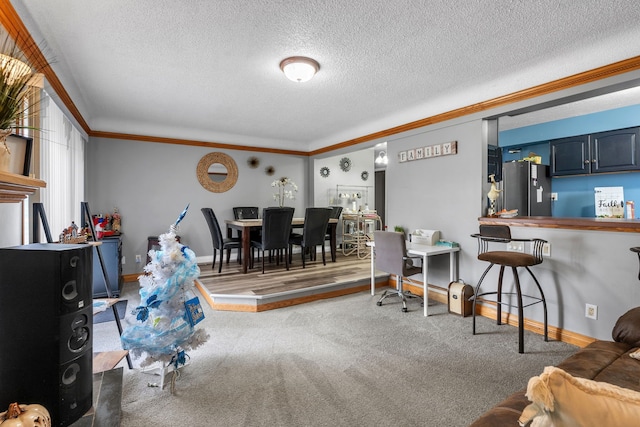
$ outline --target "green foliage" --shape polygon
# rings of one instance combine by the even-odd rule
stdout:
[[[8,129],[16,126],[17,119],[25,112],[27,103],[26,102],[30,87],[28,84],[37,73],[25,63],[23,56],[13,40],[8,35],[0,49],[0,129]]]

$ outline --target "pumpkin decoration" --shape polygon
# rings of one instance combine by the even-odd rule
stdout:
[[[51,419],[48,411],[44,406],[37,404],[25,404],[11,403],[7,411],[0,414],[0,427],[51,427]]]

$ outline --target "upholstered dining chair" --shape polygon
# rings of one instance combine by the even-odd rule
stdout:
[[[496,319],[497,324],[501,325],[502,311],[502,306],[511,307],[515,306],[509,301],[504,301],[502,296],[515,296],[515,303],[518,313],[518,325],[519,353],[524,353],[524,308],[542,302],[544,314],[544,340],[548,342],[547,307],[545,297],[542,289],[536,277],[529,267],[543,263],[542,251],[545,240],[536,238],[530,239],[524,239],[512,238],[509,226],[503,225],[494,225],[480,224],[479,233],[471,235],[478,240],[478,259],[490,263],[482,275],[475,289],[472,306],[473,326],[473,334],[476,335],[476,306],[478,300],[487,300],[486,296],[495,295],[495,301],[497,314]],[[523,295],[517,268],[523,268],[528,271],[538,289],[540,296]],[[481,285],[486,275],[495,264],[500,266],[497,289],[496,291],[480,292]],[[503,292],[503,278],[505,267],[510,267],[513,275],[515,292]],[[510,242],[521,242],[524,246],[526,242],[531,246],[530,253],[508,251],[503,247]],[[488,250],[496,244],[500,244],[502,250]],[[524,297],[527,303],[523,304]]]
[[[289,270],[289,260],[288,256],[289,238],[291,231],[291,225],[295,208],[287,207],[271,207],[263,209],[262,219],[263,223],[261,233],[260,240],[251,240],[251,249],[257,248],[261,252],[262,264],[262,273],[264,274],[265,261],[264,252],[274,250],[284,250],[284,258],[286,269]],[[250,261],[251,268],[253,268],[253,255]],[[279,265],[280,256],[275,257]]]
[[[251,219],[259,219],[259,207],[233,207],[234,220]],[[251,234],[251,238],[256,240],[259,238],[260,232],[259,230],[252,230]],[[237,238],[242,238],[242,231],[238,230]]]
[[[323,264],[326,265],[325,242],[325,237],[330,217],[332,211],[330,208],[318,207],[310,207],[305,210],[305,217],[302,235],[294,234],[289,237],[289,260],[291,263],[293,245],[301,246],[302,264],[305,269],[306,252],[309,251],[311,259],[315,259],[316,246],[322,246],[322,256]]]
[[[211,235],[213,246],[213,258],[212,269],[215,268],[215,264],[218,250],[220,251],[220,261],[218,271],[221,274],[224,250],[227,250],[227,265],[229,262],[231,249],[236,249],[238,254],[237,260],[241,263],[241,240],[238,238],[223,238],[223,236],[218,222],[214,212],[211,208],[202,208],[201,210],[208,225]]]
[[[342,206],[332,206],[328,207],[331,208],[331,212],[330,219],[339,219],[341,215],[343,208]],[[325,236],[325,240],[329,240],[331,236],[330,235],[330,230],[328,225],[327,230]]]
[[[421,257],[410,257],[407,253],[405,237],[404,233],[399,232],[379,231],[374,231],[374,243],[375,269],[389,273],[396,276],[396,290],[385,290],[376,305],[381,306],[383,301],[388,297],[393,296],[401,298],[403,312],[407,312],[407,298],[416,298],[423,302],[423,297],[403,289],[403,279],[422,272],[422,265],[414,265],[414,261],[419,260],[421,261]]]

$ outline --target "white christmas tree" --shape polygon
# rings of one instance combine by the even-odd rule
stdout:
[[[169,232],[159,236],[160,250],[149,250],[150,262],[143,268],[146,274],[139,276],[140,290],[140,305],[133,311],[138,322],[124,330],[121,336],[122,345],[135,359],[147,354],[139,366],[144,367],[157,362],[174,367],[174,373],[181,366],[185,364],[187,356],[186,352],[203,344],[210,337],[203,328],[196,329],[195,325],[205,317],[198,300],[193,291],[194,282],[199,276],[200,272],[194,252],[186,246],[179,243],[176,238],[177,226],[185,216],[189,206],[187,205],[174,224],[170,226]]]

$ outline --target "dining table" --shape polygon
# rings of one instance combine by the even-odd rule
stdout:
[[[251,243],[250,238],[251,230],[258,230],[262,228],[262,218],[257,219],[229,219],[225,220],[227,228],[227,237],[231,238],[234,230],[241,230],[242,258],[242,267],[243,273],[247,273],[249,264]],[[331,260],[336,263],[337,243],[336,228],[337,230],[338,219],[332,218],[329,221],[330,246]],[[300,228],[304,226],[305,218],[292,218],[292,228]]]

